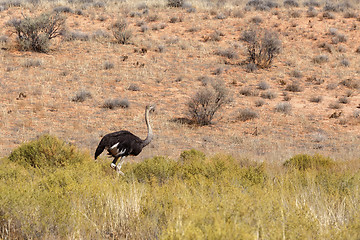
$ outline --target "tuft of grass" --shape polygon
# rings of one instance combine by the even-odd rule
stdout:
[[[322,101],[323,97],[321,96],[314,96],[310,97],[309,101],[315,103],[320,103]]]
[[[184,0],[167,0],[167,6],[170,7],[179,8],[184,6],[185,2]]]
[[[259,117],[259,114],[255,111],[251,109],[247,108],[243,109],[240,109],[238,114],[236,118],[241,121],[246,121],[254,119]]]
[[[242,95],[247,96],[256,96],[258,95],[258,91],[256,91],[249,87],[245,87],[241,89],[240,89],[239,93]]]
[[[114,67],[114,63],[113,63],[109,61],[105,61],[103,65],[103,68],[106,70],[113,69]]]
[[[91,92],[88,91],[83,89],[76,93],[76,94],[72,99],[73,102],[83,102],[88,98],[92,98],[92,96]]]
[[[257,99],[255,102],[255,106],[258,107],[260,107],[264,105],[265,103],[266,102],[262,99]]]
[[[42,65],[42,60],[38,59],[26,59],[23,64],[23,66],[27,68],[34,67],[38,67]]]
[[[315,56],[313,59],[313,62],[319,64],[324,63],[329,61],[329,57],[326,55],[317,55],[319,56]]]
[[[273,99],[277,97],[277,93],[271,90],[266,90],[268,91],[262,92],[260,96],[263,98],[268,99]]]
[[[68,41],[77,41],[75,40],[82,41],[89,41],[90,39],[90,35],[88,33],[77,30],[73,30],[75,31],[70,31],[66,32],[65,36],[65,40]]]
[[[122,108],[129,108],[130,104],[128,100],[126,99],[122,99],[116,98],[118,99],[107,99],[104,103],[102,107],[105,108],[111,109]]]
[[[289,114],[291,112],[292,108],[291,104],[288,102],[282,102],[278,103],[275,107],[275,111],[278,112],[286,114]]]
[[[234,48],[229,48],[225,49],[219,49],[215,51],[215,54],[220,56],[227,57],[229,59],[236,59],[238,58],[238,54],[236,52]]]
[[[287,91],[294,92],[301,92],[303,90],[299,83],[297,82],[293,82],[287,85],[286,86],[285,90]]]
[[[265,90],[266,90],[270,88],[270,85],[265,81],[261,81],[258,85],[258,89]]]

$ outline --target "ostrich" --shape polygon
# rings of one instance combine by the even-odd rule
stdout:
[[[110,166],[116,170],[122,175],[125,175],[120,170],[124,161],[124,158],[129,155],[136,156],[142,151],[142,149],[150,143],[153,137],[153,132],[149,120],[149,112],[154,111],[155,107],[154,105],[148,105],[145,109],[145,120],[147,127],[148,132],[147,137],[143,140],[128,131],[124,130],[119,131],[107,134],[102,138],[95,152],[95,161],[99,155],[107,148],[108,154],[115,158],[114,159]],[[120,157],[120,161],[117,166],[116,162]]]

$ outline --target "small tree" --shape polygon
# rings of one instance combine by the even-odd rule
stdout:
[[[188,102],[188,106],[189,114],[195,123],[202,126],[210,124],[216,112],[224,105],[230,102],[231,100],[230,96],[229,91],[221,82],[215,82],[203,88],[195,94],[195,96]]]
[[[248,59],[249,63],[253,63],[257,65],[257,66],[261,68],[265,68],[270,67],[275,56],[279,54],[281,49],[281,42],[278,37],[278,33],[267,30],[250,29],[242,33],[242,40],[246,42],[247,44],[248,55]]]
[[[49,49],[50,40],[59,36],[63,32],[65,24],[65,18],[61,15],[51,13],[53,14],[42,14],[39,16],[32,18],[25,16],[24,15],[24,19],[14,20],[11,21],[11,24],[14,28],[17,35],[17,40],[19,44],[20,49],[25,51],[30,50],[38,52],[47,52]]]

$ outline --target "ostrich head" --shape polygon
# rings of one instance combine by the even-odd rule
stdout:
[[[155,110],[155,104],[150,104],[146,106],[146,111],[150,112],[154,112]]]

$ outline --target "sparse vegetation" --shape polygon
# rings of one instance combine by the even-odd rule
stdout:
[[[1,99],[0,106],[0,239],[267,239],[360,239],[359,187],[360,149],[360,113],[359,43],[360,18],[353,13],[359,13],[360,2],[306,0],[290,2],[270,0],[206,0],[175,3],[170,1],[84,0],[53,1],[43,0],[3,0],[0,4]],[[154,134],[153,142],[135,159],[127,158],[123,166],[124,178],[109,167],[111,160],[103,154],[94,162],[93,153],[102,136],[107,133],[128,129],[144,137],[146,131],[142,108],[149,103],[156,103],[159,111],[151,118]],[[56,38],[49,40],[46,54],[21,49],[12,23],[25,18],[34,18],[47,11],[67,17],[66,26]],[[270,67],[263,67],[249,60],[248,42],[241,40],[245,30],[258,31],[259,45],[266,30],[274,31],[283,48],[273,59]],[[218,80],[235,101],[225,103],[214,114],[208,126],[203,126],[190,115],[188,103],[207,90],[217,99],[215,85]],[[124,45],[112,34],[116,28],[131,31],[131,38]],[[210,100],[208,105],[197,105],[209,115],[217,100]],[[48,132],[66,141],[49,136],[48,140],[33,138]],[[316,55],[327,55],[327,60],[323,64],[312,60]],[[293,107],[289,112],[279,101]],[[330,103],[336,104],[334,109],[329,108]]]

